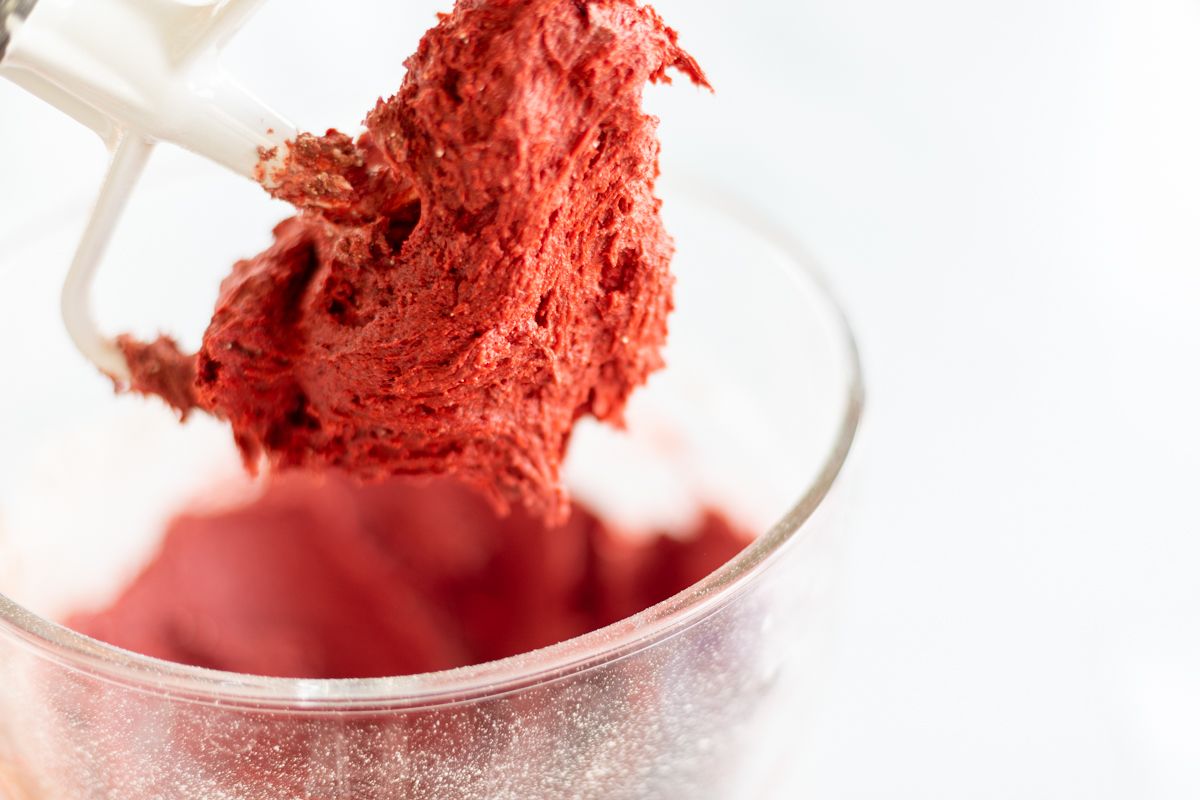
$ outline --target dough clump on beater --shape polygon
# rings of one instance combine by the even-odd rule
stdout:
[[[671,241],[662,225],[654,186],[658,173],[657,120],[641,112],[642,89],[674,68],[704,87],[704,74],[653,10],[630,0],[463,0],[423,38],[397,94],[376,104],[357,140],[336,131],[290,142],[284,166],[262,177],[300,212],[276,226],[273,246],[236,266],[225,280],[199,354],[183,355],[168,338],[146,345],[125,337],[120,342],[133,371],[132,389],[161,395],[185,414],[194,407],[228,420],[249,467],[265,461],[274,468],[338,468],[368,482],[394,475],[450,475],[483,490],[501,510],[517,502],[544,519],[563,519],[570,505],[559,472],[574,422],[586,414],[619,425],[628,395],[659,367],[672,303]]]

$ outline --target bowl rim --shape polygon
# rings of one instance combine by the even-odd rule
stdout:
[[[846,316],[812,257],[786,230],[751,212],[727,192],[699,182],[663,181],[698,204],[718,212],[772,244],[810,284],[827,314],[846,375],[838,429],[814,479],[782,517],[726,564],[683,591],[632,616],[586,634],[544,648],[493,661],[448,670],[400,676],[353,679],[295,679],[243,674],[183,665],[135,653],[98,641],[36,614],[0,592],[0,632],[21,641],[42,658],[108,683],[170,697],[173,701],[225,706],[263,708],[309,714],[353,710],[419,709],[497,697],[537,685],[546,685],[629,656],[685,631],[732,602],[778,559],[787,546],[809,530],[808,522],[833,490],[855,442],[863,411],[864,387],[858,348]]]

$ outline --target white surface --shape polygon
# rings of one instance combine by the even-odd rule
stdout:
[[[727,3],[663,0],[658,7],[709,71],[719,93],[711,98],[682,87],[654,93],[662,115],[668,169],[707,169],[790,227],[825,264],[858,329],[867,369],[870,411],[856,459],[859,475],[857,519],[847,543],[838,672],[818,715],[797,725],[795,796],[847,798],[1176,798],[1200,796],[1200,510],[1200,383],[1196,376],[1200,337],[1200,4],[1192,0],[1011,0],[1007,2],[845,0]],[[392,90],[417,32],[432,21],[421,3],[345,2],[335,20],[317,0],[275,0],[231,48],[231,68],[304,127],[351,126],[378,94]],[[0,86],[0,230],[36,230],[61,197],[98,184],[104,155],[85,132],[7,86]],[[314,48],[340,71],[336,81],[302,60]],[[356,45],[360,34],[392,50]]]

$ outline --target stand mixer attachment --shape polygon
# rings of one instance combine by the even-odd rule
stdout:
[[[294,126],[251,94],[221,68],[219,56],[224,46],[263,0],[0,0],[0,74],[45,100],[98,133],[112,152],[112,159],[96,203],[73,258],[61,295],[62,316],[72,341],[82,353],[116,381],[128,382],[130,373],[124,356],[113,340],[97,329],[90,308],[90,286],[122,211],[156,143],[169,141],[267,186],[272,169],[260,166],[260,153],[275,150],[278,160],[288,151],[284,144],[297,135]]]

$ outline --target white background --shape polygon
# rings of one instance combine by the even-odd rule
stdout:
[[[868,373],[869,413],[855,457],[859,479],[854,524],[847,541],[835,674],[823,707],[797,727],[796,796],[919,798],[1200,797],[1200,317],[1200,3],[1190,0],[808,0],[732,3],[662,0],[659,9],[711,75],[714,97],[680,86],[653,93],[663,123],[665,169],[705,173],[791,229],[824,264],[856,327]],[[305,127],[353,127],[377,95],[390,93],[433,7],[425,2],[273,0],[235,43],[229,61],[245,79]],[[7,84],[0,87],[0,237],[35,235],[100,181],[105,155],[88,134]],[[336,78],[305,61],[318,54]]]

